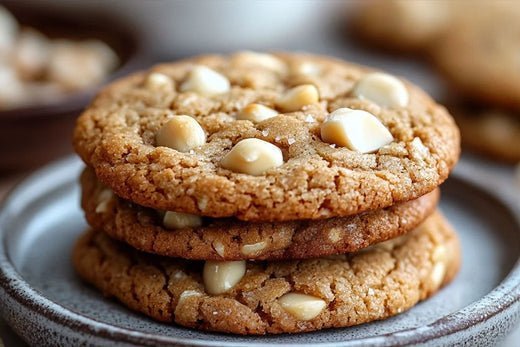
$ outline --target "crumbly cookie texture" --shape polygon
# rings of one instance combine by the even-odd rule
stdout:
[[[102,91],[78,120],[74,135],[75,148],[85,162],[94,168],[99,179],[119,196],[148,207],[213,217],[233,217],[250,221],[273,221],[326,218],[349,215],[390,206],[398,202],[414,199],[431,191],[447,178],[459,155],[459,134],[451,116],[420,89],[401,80],[408,95],[406,106],[380,106],[374,99],[354,97],[353,89],[372,70],[330,58],[299,54],[266,55],[279,62],[274,70],[272,62],[267,64],[265,55],[236,55],[227,56],[204,56],[158,66],[147,72],[136,74],[112,84]],[[391,133],[393,141],[367,154],[321,140],[321,126],[329,114],[341,108],[363,110],[375,116]],[[231,89],[209,96],[182,89],[163,92],[145,87],[149,73],[160,73],[169,77],[177,87],[192,78],[191,71],[198,66],[208,67],[229,80]],[[198,122],[207,135],[205,144],[185,152],[157,145],[155,136],[165,124],[177,115],[188,115]],[[260,139],[277,147],[282,151],[283,163],[276,157],[260,171],[253,163],[261,156],[253,151],[246,151],[232,161],[234,165],[243,160],[254,167],[253,174],[239,172],[224,159],[239,142],[251,138]],[[261,104],[277,111],[279,115],[257,122],[235,119],[249,104]],[[380,96],[379,86],[372,95]],[[209,79],[198,83],[214,83]]]
[[[462,106],[456,106],[451,109],[461,132],[463,146],[474,151],[485,155],[494,160],[499,160],[511,163],[516,163],[520,162],[520,117],[510,112],[491,109],[487,110],[480,108],[469,108]]]
[[[434,293],[456,275],[460,260],[460,250],[456,235],[440,214],[435,214],[412,233],[353,254],[301,261],[270,262],[209,262],[204,265],[200,262],[189,261],[146,255],[114,241],[101,232],[89,231],[80,238],[73,253],[74,265],[80,276],[98,288],[107,296],[115,297],[130,308],[163,322],[171,322],[197,329],[248,335],[272,333],[292,333],[355,325],[386,318],[403,312]],[[206,287],[221,294],[208,294]]]
[[[249,223],[230,218],[201,221],[197,215],[188,218],[184,215],[174,220],[180,228],[172,228],[170,220],[164,219],[159,211],[142,207],[117,197],[98,183],[92,169],[86,169],[82,175],[82,206],[89,224],[95,229],[103,231],[113,238],[123,241],[140,250],[160,255],[192,259],[219,260],[263,259],[302,259],[356,251],[367,247],[372,244],[396,237],[412,230],[427,218],[434,210],[439,198],[438,190],[414,200],[383,209],[348,217],[339,217],[323,220],[308,221]],[[186,221],[194,223],[190,228]]]
[[[453,26],[452,30],[445,33],[431,49],[431,55],[435,64],[454,90],[468,99],[486,106],[509,108],[520,111],[520,62],[516,49],[520,32],[520,3],[513,1],[488,1],[479,3],[475,10],[469,17],[466,12]]]

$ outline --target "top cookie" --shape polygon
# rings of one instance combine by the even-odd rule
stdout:
[[[99,179],[121,197],[149,207],[215,217],[235,216],[243,220],[277,221],[303,219],[318,219],[350,215],[416,198],[432,190],[446,179],[459,154],[459,133],[450,115],[417,87],[388,75],[330,58],[299,54],[264,54],[243,52],[228,56],[204,56],[159,66],[116,82],[102,91],[78,120],[74,135],[75,148],[85,162],[94,168]]]

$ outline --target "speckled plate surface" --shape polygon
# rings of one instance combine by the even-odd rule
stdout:
[[[514,204],[502,201],[497,190],[491,193],[472,184],[468,177],[473,169],[462,162],[456,173],[444,186],[441,208],[458,231],[461,238],[463,249],[463,266],[456,280],[432,298],[418,305],[409,311],[387,320],[350,328],[327,330],[313,333],[259,337],[241,337],[200,332],[180,327],[157,323],[101,296],[98,292],[80,281],[74,274],[70,261],[72,243],[86,227],[79,205],[79,190],[76,181],[82,165],[76,158],[70,158],[47,167],[33,174],[13,191],[0,209],[0,313],[20,336],[33,345],[114,345],[116,341],[121,345],[217,345],[221,346],[300,345],[339,345],[344,346],[414,344],[445,345],[457,343],[472,345],[494,344],[513,327],[520,317],[520,267],[518,263],[520,252],[519,224],[515,217]]]

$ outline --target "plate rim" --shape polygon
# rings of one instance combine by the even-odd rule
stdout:
[[[139,331],[103,322],[79,313],[48,298],[30,285],[15,268],[8,256],[5,236],[7,232],[2,225],[11,202],[28,186],[47,177],[80,168],[82,164],[76,156],[70,156],[45,166],[29,175],[9,191],[0,204],[0,289],[19,305],[42,316],[60,326],[60,325],[87,335],[113,342],[150,345],[215,346],[223,345],[230,346],[244,346],[244,342],[204,340],[196,340],[173,336],[167,336]],[[369,344],[375,346],[387,345],[389,341],[393,343],[406,344],[424,343],[460,332],[484,322],[509,309],[516,303],[520,302],[520,254],[515,263],[503,280],[486,295],[459,310],[446,315],[429,324],[380,335],[339,342],[311,343],[320,346],[346,346],[360,344]],[[457,172],[451,175],[452,179],[458,180],[473,188],[504,207],[519,226],[519,217],[509,203],[484,187],[471,180],[465,179],[464,175]],[[266,346],[267,343],[247,342],[248,346]],[[70,179],[56,183],[56,187],[69,183]],[[301,345],[301,343],[288,343],[288,345]],[[52,186],[44,191],[53,190]]]

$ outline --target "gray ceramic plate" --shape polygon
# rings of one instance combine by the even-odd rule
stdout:
[[[497,198],[467,181],[462,169],[444,185],[441,208],[459,232],[463,247],[463,267],[455,281],[429,300],[394,318],[352,328],[336,329],[304,334],[257,337],[239,337],[221,334],[203,333],[179,327],[157,323],[127,310],[115,302],[104,298],[96,291],[83,283],[75,276],[70,263],[71,246],[76,238],[86,227],[78,202],[79,192],[76,181],[82,165],[77,159],[71,158],[47,167],[35,173],[17,187],[5,201],[0,213],[0,312],[17,333],[32,345],[113,345],[116,341],[123,345],[220,345],[229,346],[290,345],[340,345],[344,346],[414,344],[441,345],[459,343],[470,345],[492,344],[513,328],[520,315],[520,269],[517,263],[520,253],[519,224],[510,208]]]

